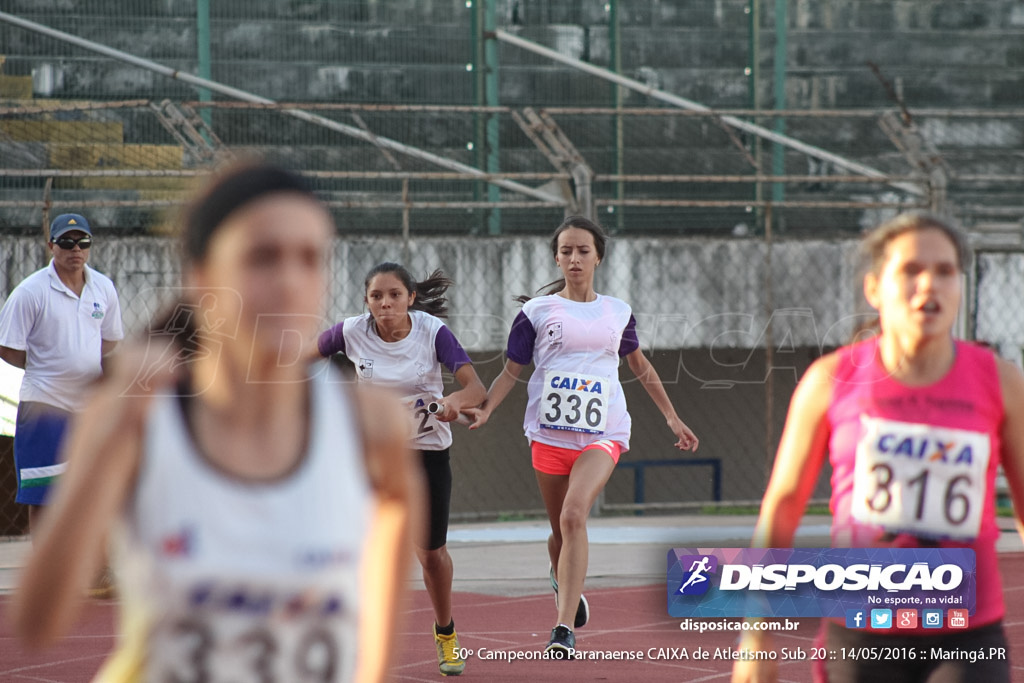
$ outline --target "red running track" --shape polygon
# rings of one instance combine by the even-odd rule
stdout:
[[[577,632],[577,647],[591,656],[602,651],[623,656],[640,651],[645,659],[554,661],[530,659],[506,660],[500,652],[532,657],[544,649],[555,614],[551,591],[524,597],[501,597],[459,592],[454,597],[456,621],[463,647],[474,651],[460,680],[499,683],[526,681],[596,681],[669,683],[729,680],[732,661],[715,657],[716,650],[730,651],[737,634],[731,631],[697,634],[680,630],[680,619],[667,616],[664,584],[646,587],[587,590],[592,616],[589,624]],[[0,597],[0,683],[86,683],[114,645],[115,603],[91,602],[71,635],[44,653],[26,651],[13,637],[4,614],[9,597]],[[440,681],[431,631],[431,612],[425,592],[412,593],[400,636],[396,640],[395,681]],[[1008,610],[1004,623],[1011,646],[1012,680],[1024,682],[1024,554],[1006,554],[999,556]],[[797,631],[775,634],[777,648],[809,652],[819,621],[815,619],[800,619]],[[808,683],[811,679],[809,661],[779,661],[781,683]],[[694,650],[708,654],[709,659],[693,659]],[[546,585],[547,576],[538,576],[538,589]],[[678,660],[681,649],[692,657]]]

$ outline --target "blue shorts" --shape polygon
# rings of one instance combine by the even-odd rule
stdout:
[[[14,443],[14,455],[18,486],[16,502],[33,505],[45,505],[51,486],[67,465],[58,461],[61,443],[72,413],[43,403],[23,401],[18,405]]]

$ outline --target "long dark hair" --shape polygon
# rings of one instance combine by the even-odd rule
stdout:
[[[552,255],[557,258],[559,237],[565,231],[571,228],[577,228],[590,232],[594,239],[595,249],[600,260],[604,259],[608,236],[605,230],[597,223],[585,217],[578,215],[573,215],[566,218],[556,229],[551,237],[550,244]],[[566,286],[565,278],[560,278],[538,289],[538,296],[550,295],[562,290]],[[532,297],[524,294],[514,297],[515,301],[522,303],[529,301]]]
[[[428,277],[421,281],[416,281],[405,267],[400,264],[392,262],[382,262],[373,267],[368,273],[364,281],[364,292],[369,286],[372,279],[379,274],[394,274],[402,283],[408,292],[416,294],[415,300],[410,308],[428,313],[437,317],[445,317],[448,311],[446,293],[447,289],[455,283],[439,269],[434,270]]]
[[[179,221],[181,228],[181,257],[184,268],[204,262],[213,236],[229,216],[245,204],[268,195],[279,193],[295,193],[317,200],[312,189],[303,178],[283,168],[260,161],[250,161],[229,166],[214,176],[185,208]],[[203,350],[196,322],[196,303],[180,297],[153,319],[147,327],[149,335],[169,336],[181,350],[180,356],[184,360],[194,357]]]

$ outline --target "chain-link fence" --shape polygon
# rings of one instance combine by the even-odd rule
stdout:
[[[701,436],[700,464],[691,464],[671,447],[672,438],[646,394],[624,369],[623,377],[634,423],[632,447],[608,486],[603,502],[606,509],[673,507],[756,501],[762,492],[790,394],[799,375],[820,352],[845,342],[865,316],[859,297],[855,241],[794,240],[770,244],[758,239],[619,238],[613,240],[597,284],[599,290],[631,301],[637,316],[640,338],[681,415]],[[323,327],[363,310],[361,284],[369,266],[407,251],[409,268],[420,275],[440,266],[454,277],[449,324],[471,353],[481,376],[487,384],[501,370],[503,341],[517,309],[511,295],[530,292],[556,275],[545,240],[530,237],[452,238],[404,241],[394,238],[340,237],[333,253],[333,278]],[[457,484],[453,499],[454,518],[491,517],[535,511],[540,507],[521,427],[526,387],[517,389],[484,431],[469,433],[457,426],[453,458]],[[175,295],[178,278],[174,242],[167,237],[110,237],[97,239],[92,257],[94,265],[110,275],[119,289],[127,328],[136,331]],[[966,328],[1014,358],[1024,346],[1024,323],[1008,313],[1007,296],[1024,279],[1024,252],[980,253],[971,280],[977,304],[965,310]],[[8,238],[3,280],[13,284],[44,262],[39,238]],[[7,472],[3,484],[5,497],[13,494],[13,472]],[[822,476],[818,496],[827,492],[827,476]]]
[[[1016,192],[1024,171],[1013,149],[1024,137],[1024,111],[983,112],[950,110],[789,112],[786,138],[799,144],[796,148],[772,142],[749,144],[756,137],[732,125],[738,121],[763,131],[774,114],[741,110],[700,112],[669,109],[492,108],[394,105],[301,105],[137,101],[102,103],[37,103],[0,106],[0,140],[4,153],[0,174],[0,227],[9,232],[35,230],[50,212],[72,205],[88,212],[98,228],[149,234],[164,229],[177,206],[213,164],[234,157],[260,156],[278,161],[309,175],[346,233],[411,237],[545,233],[565,212],[591,214],[616,233],[708,236],[765,234],[766,207],[772,205],[771,226],[777,235],[823,237],[855,234],[898,209],[927,208],[955,214],[967,226],[994,239],[1013,239],[1024,211]],[[471,131],[481,119],[493,120],[500,139],[493,171],[476,169]],[[621,131],[622,145],[608,148],[609,131]],[[772,171],[768,152],[777,148],[780,164]]]
[[[864,314],[854,250],[860,231],[905,208],[927,207],[956,216],[981,250],[969,274],[961,334],[992,342],[1006,355],[1020,361],[1024,323],[1016,320],[1008,296],[1024,283],[1020,154],[1024,126],[1012,31],[989,34],[945,84],[919,73],[945,62],[919,29],[946,23],[943,49],[961,40],[979,43],[969,31],[1013,24],[1007,2],[994,2],[978,21],[975,3],[948,1],[940,13],[882,1],[828,13],[812,3],[792,2],[790,17],[766,16],[756,2],[505,0],[272,2],[177,0],[161,3],[10,0],[2,9],[158,63],[144,67],[32,30],[0,22],[0,301],[27,275],[45,264],[42,228],[56,212],[86,213],[98,233],[91,263],[114,278],[128,331],[139,330],[175,293],[179,274],[171,236],[176,209],[219,161],[254,154],[281,162],[309,176],[339,226],[325,326],[362,310],[362,276],[379,260],[401,260],[417,275],[441,267],[455,279],[449,324],[473,356],[485,384],[500,371],[504,338],[518,309],[511,296],[534,291],[557,276],[545,238],[568,211],[593,215],[614,234],[597,288],[632,303],[643,343],[681,415],[702,437],[699,455],[679,457],[656,410],[636,382],[625,382],[634,422],[632,447],[607,487],[602,506],[617,510],[759,500],[792,389],[803,370],[821,351],[845,342]],[[455,433],[453,517],[520,515],[541,508],[521,431],[526,390],[516,390],[484,431]],[[14,476],[0,447],[0,533],[20,533],[25,517],[11,504]],[[159,65],[241,90],[205,92],[154,69]],[[765,72],[788,27],[794,28],[775,82]],[[861,50],[865,28],[876,32],[879,49]],[[907,53],[933,56],[928,63],[905,59]]]
[[[0,173],[0,205],[7,230],[42,225],[45,211],[73,205],[90,212],[95,226],[133,232],[158,232],[195,183],[217,160],[260,155],[308,174],[346,232],[420,237],[461,234],[542,234],[566,212],[593,215],[618,234],[757,235],[765,230],[765,207],[773,205],[773,227],[778,234],[817,236],[855,234],[882,212],[938,204],[956,190],[952,181],[896,147],[890,133],[892,114],[884,111],[791,112],[786,140],[800,144],[794,149],[779,145],[781,165],[773,174],[740,123],[761,131],[765,113],[746,111],[686,111],[675,109],[508,108],[388,105],[317,105],[168,102],[40,103],[0,107],[0,137],[6,154]],[[494,125],[500,144],[494,144],[494,170],[479,171],[475,164],[472,130],[482,119]],[[944,132],[957,112],[938,112],[924,123]],[[1006,115],[999,123],[1019,135],[1020,116]],[[918,141],[917,131],[895,123],[899,135]],[[612,131],[621,132],[621,145],[608,147]],[[985,182],[991,188],[1000,176],[990,174]]]
[[[0,213],[7,224],[1,278],[5,294],[46,261],[41,228],[56,211],[83,211],[98,228],[93,264],[111,276],[119,289],[127,330],[139,330],[175,293],[179,276],[172,232],[176,208],[219,159],[257,154],[280,160],[308,174],[334,212],[339,230],[324,326],[363,310],[361,284],[368,268],[381,260],[399,260],[421,275],[440,266],[455,279],[449,324],[473,355],[485,383],[499,372],[507,329],[518,309],[511,297],[533,291],[557,276],[545,238],[567,211],[590,211],[615,232],[597,287],[634,305],[642,341],[681,414],[703,439],[700,455],[680,458],[649,399],[635,382],[625,385],[634,418],[634,442],[602,499],[605,509],[639,509],[758,500],[764,486],[790,393],[802,371],[821,351],[844,343],[863,316],[854,243],[858,231],[903,208],[932,205],[958,213],[983,248],[1018,249],[1020,233],[990,218],[997,209],[1013,217],[1015,156],[989,147],[1021,130],[1021,115],[947,111],[915,112],[908,126],[884,112],[806,112],[792,118],[788,133],[810,144],[828,145],[884,173],[880,176],[846,173],[788,151],[783,175],[760,173],[749,151],[723,121],[749,112],[681,112],[677,110],[479,109],[469,107],[321,106],[317,114],[373,134],[369,140],[328,130],[319,122],[293,120],[288,105],[210,105],[210,124],[199,115],[200,103],[134,102],[51,106],[17,105],[0,110],[5,165],[0,171]],[[453,514],[457,519],[537,512],[539,503],[520,428],[526,391],[517,391],[483,433],[456,433]],[[1005,316],[1005,295],[1020,277],[1020,254],[981,254],[972,273],[962,333],[988,340],[1010,355],[1019,354],[1018,326]],[[497,116],[503,133],[501,173],[435,169],[438,163],[471,161],[460,133],[479,116]],[[627,143],[619,174],[599,148],[601,135],[621,119]],[[914,165],[906,139],[930,146],[929,166]],[[24,522],[9,503],[2,514],[10,526]],[[310,131],[332,136],[328,145],[307,144]],[[13,496],[13,472],[0,472],[6,497]],[[488,218],[500,213],[501,234],[490,234]],[[700,144],[701,154],[674,153],[687,145]],[[514,183],[487,197],[494,181]]]

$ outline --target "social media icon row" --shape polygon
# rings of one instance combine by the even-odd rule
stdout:
[[[918,617],[918,609],[899,609],[894,612],[890,609],[846,610],[846,627],[854,629],[915,629],[919,628]],[[945,626],[952,629],[959,629],[966,628],[968,624],[968,609],[951,609],[947,611],[945,623],[942,609],[923,609],[920,614],[920,626],[924,628],[941,628]]]

